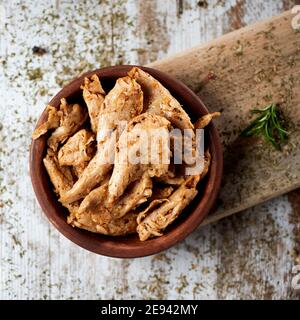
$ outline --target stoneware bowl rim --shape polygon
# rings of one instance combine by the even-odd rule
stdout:
[[[75,228],[67,224],[66,217],[66,210],[58,202],[51,187],[49,178],[44,168],[42,160],[46,151],[46,142],[47,136],[45,135],[34,141],[32,141],[30,151],[30,173],[33,187],[38,201],[44,213],[51,223],[67,238],[76,244],[92,252],[106,256],[122,258],[131,258],[147,256],[158,253],[176,244],[184,239],[198,227],[204,218],[211,210],[216,200],[220,187],[223,168],[223,160],[221,144],[217,130],[212,122],[207,128],[209,137],[209,145],[212,158],[211,166],[208,174],[205,180],[201,197],[197,196],[194,200],[194,208],[178,223],[174,222],[174,226],[167,228],[163,236],[154,238],[144,242],[140,242],[137,236],[119,237],[110,237],[92,233],[81,229]],[[158,70],[146,67],[138,66],[149,73],[163,84],[183,105],[187,113],[196,112],[198,117],[209,112],[198,96],[180,81]],[[105,88],[105,81],[111,82],[119,77],[124,76],[134,65],[123,65],[103,68],[88,72],[73,81],[61,89],[55,97],[51,100],[49,104],[55,107],[59,106],[60,99],[70,97],[79,91],[80,86],[83,82],[84,77],[89,76],[95,73],[102,79]],[[44,110],[37,123],[37,127],[46,120],[46,111]]]

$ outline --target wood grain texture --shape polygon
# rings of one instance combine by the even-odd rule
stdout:
[[[94,255],[69,242],[50,225],[39,208],[32,191],[28,171],[28,152],[30,138],[35,122],[45,105],[63,84],[84,71],[115,63],[148,63],[199,44],[207,42],[237,28],[280,13],[293,7],[296,2],[287,0],[223,1],[215,0],[207,1],[208,6],[198,6],[196,0],[183,0],[180,11],[175,0],[137,1],[84,1],[56,1],[48,2],[26,1],[21,4],[17,1],[0,2],[5,12],[5,19],[0,19],[0,95],[1,99],[0,162],[1,169],[0,242],[1,269],[0,274],[0,299],[37,299],[162,298],[237,299],[259,298],[300,298],[290,287],[292,265],[296,264],[299,253],[299,192],[277,198],[219,222],[200,228],[185,241],[162,254],[147,258],[132,260],[118,260]],[[39,56],[32,53],[32,46],[41,46],[47,50],[46,54]]]
[[[300,136],[300,94],[298,88],[300,84],[300,49],[299,44],[300,34],[290,26],[294,16],[288,11],[281,15],[256,24],[243,28],[203,45],[151,64],[150,65],[175,76],[184,82],[198,94],[211,111],[222,111],[222,116],[216,121],[224,147],[224,173],[223,184],[220,196],[220,204],[211,215],[207,218],[206,223],[212,222],[297,188],[300,186],[300,150],[299,146]],[[272,145],[266,145],[261,139],[240,137],[240,132],[249,124],[251,117],[250,109],[263,107],[270,102],[279,104],[289,126],[290,137],[289,142],[281,151],[275,150]],[[242,6],[240,1],[236,10],[241,11]]]

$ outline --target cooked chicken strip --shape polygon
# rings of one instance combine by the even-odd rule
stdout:
[[[47,113],[48,111],[48,116],[47,121],[42,124],[37,128],[34,131],[32,135],[32,137],[34,140],[38,138],[42,135],[46,133],[47,131],[51,129],[55,129],[59,126],[60,122],[60,117],[61,119],[62,112],[58,110],[54,107],[50,105],[49,104],[46,108]]]
[[[123,216],[136,207],[147,200],[151,196],[152,192],[152,180],[146,173],[141,179],[133,183],[119,200],[113,205],[109,204],[107,200],[108,196],[108,183],[105,183],[101,186],[95,189],[89,193],[82,202],[79,209],[79,213],[93,213],[97,212],[99,216],[103,215],[103,221],[108,221],[112,219],[119,218]]]
[[[203,132],[196,132],[190,141],[189,137],[186,141],[186,136],[171,135],[171,147],[173,152],[174,158],[178,159],[184,155],[184,162],[185,162],[181,168],[186,170],[185,174],[190,175],[201,174],[201,170],[203,170],[202,162],[203,156],[202,152],[204,145],[200,145],[203,140]],[[220,116],[220,112],[216,112],[207,114],[198,119],[194,124],[195,130],[199,129],[203,129],[216,117]],[[173,178],[168,171],[167,177],[166,175],[157,180],[170,184],[181,184],[184,176],[183,172],[175,175]],[[202,154],[197,155],[196,152],[200,153]],[[182,150],[182,145],[184,149]]]
[[[100,186],[94,189],[83,199],[79,208],[79,212],[81,213],[93,210],[95,210],[100,211],[97,209],[101,209],[102,207],[106,208],[108,206],[105,203],[107,199],[109,177],[107,177],[102,183]]]
[[[147,240],[150,236],[161,236],[164,229],[174,221],[188,204],[194,199],[198,192],[196,188],[199,181],[205,176],[208,171],[211,159],[209,151],[207,151],[205,157],[205,164],[203,172],[199,175],[189,176],[185,182],[169,197],[165,199],[155,200],[142,212],[138,216],[137,220],[138,224],[137,230],[140,240],[143,241]]]
[[[169,203],[169,200],[166,198],[162,198],[158,199],[155,199],[151,202],[150,203],[147,207],[147,208],[140,212],[139,213],[137,217],[137,222],[139,226],[145,218],[152,212],[152,210],[156,209],[160,206],[159,205],[166,203]],[[160,233],[157,235],[161,235]],[[137,231],[138,233],[138,230]]]
[[[95,133],[97,132],[98,121],[98,117],[101,111],[101,108],[104,100],[105,94],[105,92],[102,87],[99,79],[97,75],[96,74],[92,75],[90,79],[86,77],[85,77],[84,81],[84,85],[80,86],[83,91],[83,97],[85,101],[87,106],[91,124],[92,131]]]
[[[150,208],[150,214],[138,225],[137,230],[140,240],[143,241],[147,240],[150,236],[161,236],[163,230],[177,218],[182,211],[194,198],[197,194],[197,190],[181,187],[167,200],[156,200],[157,204],[161,204],[160,208]],[[155,209],[152,212],[151,213],[151,209]]]
[[[218,117],[222,114],[219,112],[212,112],[214,113],[210,113],[203,116],[196,121],[194,125],[195,129],[202,129],[208,125],[213,119],[214,118]]]
[[[54,188],[55,192],[59,195],[61,195],[72,187],[74,183],[73,178],[71,171],[69,167],[60,167],[57,159],[55,156],[47,154],[45,158],[43,160],[44,164]]]
[[[161,236],[164,229],[175,220],[182,211],[194,198],[197,194],[197,190],[194,188],[189,188],[184,184],[178,188],[168,199],[156,200],[155,199],[151,206],[139,215],[138,221],[142,220],[138,226],[137,231],[139,235],[140,240],[143,241],[147,240],[150,236]],[[162,204],[156,210],[155,208],[157,204]],[[143,220],[140,218],[145,216],[143,215],[148,215]]]
[[[56,128],[56,129],[52,134],[48,140],[48,145],[52,150],[56,151],[60,143],[64,142],[78,130],[83,124],[87,118],[87,114],[84,109],[78,104],[68,104],[66,99],[61,99],[60,110],[61,114],[60,121],[60,126]]]
[[[169,170],[167,173],[159,177],[158,177],[154,179],[160,183],[174,186],[178,186],[185,182],[185,178],[186,180],[185,172],[184,172],[186,168],[190,168],[195,164],[189,165],[183,164],[178,172]],[[203,168],[201,174],[203,176],[206,174],[209,167],[211,161],[209,152],[207,151],[204,155],[204,163]],[[195,129],[200,123],[201,122],[197,122],[202,119],[201,117],[195,124]],[[203,155],[198,155],[199,157],[203,157]],[[195,146],[192,147],[194,148],[196,152],[196,150]],[[210,122],[206,122],[207,124]],[[206,120],[204,121],[207,121],[207,117]]]
[[[93,155],[93,151],[92,144],[95,139],[94,135],[89,131],[85,129],[82,129],[76,133],[71,137],[68,140],[61,148],[58,153],[58,159],[60,166],[73,166],[77,174],[82,172],[89,162]]]
[[[121,236],[131,234],[136,232],[137,222],[136,223],[137,213],[133,212],[129,212],[124,216],[119,219],[115,219],[108,222],[109,223],[98,222],[98,218],[96,214],[92,215],[90,214],[76,214],[67,221],[73,225],[73,226],[87,230],[91,232],[98,233],[106,235],[115,236]]]
[[[168,171],[167,173],[155,179],[159,182],[162,183],[176,186],[177,185],[181,185],[184,181],[184,176],[181,174],[176,175],[174,172]]]
[[[114,206],[109,205],[107,201],[108,191],[108,180],[99,187],[93,190],[83,201],[75,214],[71,214],[68,220],[70,223],[74,221],[80,224],[73,223],[77,226],[95,232],[106,234],[115,235],[126,234],[130,230],[126,229],[122,233],[121,228],[125,223],[125,229],[127,225],[122,217],[129,217],[129,227],[134,233],[133,226],[136,227],[136,223],[132,222],[132,214],[129,213],[136,207],[146,201],[152,195],[152,183],[151,179],[148,175],[144,175],[140,181],[135,182],[132,186]]]
[[[117,202],[113,207],[114,216],[119,217],[124,215],[124,212],[128,212],[133,209],[137,207],[148,200],[148,199],[152,194],[152,190],[153,184],[151,179],[147,173],[145,173],[140,180],[135,181],[132,186],[127,188],[127,191],[123,195]]]
[[[128,74],[131,77],[137,81],[141,86],[144,93],[144,97],[145,101],[144,111],[154,114],[162,116],[169,120],[174,126],[183,129],[192,129],[194,128],[189,117],[180,104],[161,83],[154,78],[149,74],[142,70],[134,66]]]
[[[107,163],[107,160],[114,150],[115,143],[112,139],[105,144],[102,152],[97,151],[96,155],[94,156],[80,175],[79,178],[74,185],[69,191],[62,195],[59,201],[63,203],[71,203],[85,197],[90,191],[102,181],[103,181],[111,169],[112,165],[111,163]],[[114,133],[114,138],[116,135]]]
[[[122,129],[119,125],[119,121],[128,121],[142,112],[143,100],[143,94],[139,84],[134,80],[129,77],[125,77],[117,80],[116,84],[114,87],[106,96],[101,109],[101,112],[98,116],[99,121],[97,139],[97,152],[93,159],[92,159],[71,190],[62,196],[60,201],[70,203],[80,199],[87,195],[90,191],[104,179],[107,173],[111,170],[114,159],[115,145],[116,142]]]
[[[136,223],[137,213],[131,210],[145,201],[151,194],[152,182],[148,175],[144,175],[141,180],[134,183],[132,187],[124,195],[115,206],[108,207],[107,198],[108,184],[107,182],[98,188],[94,190],[88,195],[89,199],[84,199],[78,210],[73,210],[68,218],[68,222],[74,226],[93,232],[113,236],[117,236],[124,235],[136,232],[137,222]]]
[[[168,171],[169,165],[168,161],[170,156],[169,141],[169,134],[170,122],[164,118],[159,116],[147,113],[143,113],[132,120],[127,126],[121,135],[116,147],[115,156],[115,163],[112,175],[109,184],[109,203],[115,202],[123,193],[128,185],[132,182],[138,179],[147,171],[150,177],[158,176],[158,177]],[[147,161],[143,164],[143,159],[137,159],[136,155],[140,152],[144,145],[147,150],[144,150],[147,156]],[[160,140],[154,140],[158,138],[157,134],[160,134]],[[156,162],[150,161],[155,157]],[[154,150],[154,146],[156,146],[156,150]],[[151,155],[152,159],[148,159]]]
[[[119,129],[118,136],[123,131],[124,127],[129,121],[142,112],[143,108],[143,93],[139,84],[134,80],[127,76],[117,80],[114,88],[109,92],[104,101],[99,118],[98,126],[97,139],[98,144],[101,144],[110,138],[111,132],[114,130]]]
[[[176,128],[182,129],[186,129],[184,133],[187,139],[194,139],[194,127],[188,115],[179,103],[163,85],[148,73],[136,67],[135,67],[127,74],[138,81],[140,84],[144,93],[145,100],[144,107],[144,111],[164,117],[170,121],[172,125]],[[193,159],[191,157],[188,153],[184,153],[183,161],[187,163],[191,163]]]

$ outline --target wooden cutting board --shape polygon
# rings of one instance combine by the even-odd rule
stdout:
[[[300,32],[293,29],[291,23],[294,16],[290,11],[265,21],[243,28],[203,45],[201,45],[149,65],[174,76],[182,81],[199,95],[210,111],[222,111],[222,118],[215,120],[220,133],[224,150],[224,175],[220,198],[215,209],[204,222],[204,225],[250,207],[294,189],[300,187],[300,150],[299,146],[300,136]],[[263,107],[272,102],[279,104],[287,123],[289,134],[289,140],[282,151],[278,151],[258,138],[242,138],[239,134],[250,122],[252,118],[250,110],[256,107]]]

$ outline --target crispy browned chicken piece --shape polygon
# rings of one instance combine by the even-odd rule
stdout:
[[[71,137],[67,141],[60,149],[58,153],[58,159],[60,166],[73,166],[77,174],[80,175],[87,165],[93,156],[94,152],[92,145],[95,139],[93,133],[85,129],[82,129],[76,133]]]
[[[69,167],[61,167],[58,162],[57,158],[53,155],[47,154],[45,158],[43,160],[44,164],[54,188],[55,192],[59,195],[61,195],[65,192],[72,188],[72,187],[74,183],[73,177],[71,171]]]
[[[154,78],[146,72],[134,66],[128,74],[138,82],[141,86],[144,93],[144,97],[145,101],[144,106],[144,111],[164,117],[170,121],[175,127],[182,129],[192,129],[194,128],[189,117],[180,104],[161,83]]]
[[[90,79],[86,77],[84,79],[84,85],[80,86],[83,91],[83,97],[85,101],[87,106],[91,124],[92,131],[97,134],[98,121],[98,117],[101,111],[101,108],[104,100],[105,94],[105,92],[102,87],[99,79],[97,75],[95,74],[93,75],[92,75]]]
[[[168,162],[170,154],[169,143],[169,134],[170,122],[164,118],[159,116],[147,113],[143,113],[132,120],[128,125],[121,135],[116,147],[115,156],[115,162],[113,172],[109,184],[109,197],[108,201],[111,203],[115,202],[123,193],[130,183],[142,177],[144,173],[148,173],[150,177],[160,176],[167,172],[170,164]],[[145,152],[149,156],[155,158],[156,162],[152,161],[148,158],[145,164],[141,163],[141,159],[136,159],[136,154],[147,144]],[[154,141],[158,132],[161,134],[161,139]],[[150,146],[157,146],[156,150]]]
[[[58,110],[54,107],[50,105],[49,104],[46,108],[48,115],[47,121],[46,121],[42,124],[36,129],[34,131],[32,135],[32,138],[35,139],[39,138],[41,135],[45,134],[48,130],[52,129],[56,129],[59,125],[60,124],[60,120],[62,113],[62,112]]]
[[[111,170],[114,157],[115,144],[123,127],[118,126],[120,121],[128,121],[142,112],[143,100],[143,94],[139,84],[134,80],[129,77],[125,77],[117,80],[116,84],[112,90],[106,95],[100,114],[98,115],[99,123],[97,137],[97,153],[89,163],[71,190],[62,196],[60,200],[65,203],[70,203],[80,199],[85,196],[106,177],[107,173]]]
[[[87,113],[84,108],[83,108],[78,104],[68,104],[66,99],[62,98],[60,106],[60,124],[51,135],[48,141],[48,145],[52,150],[56,151],[60,143],[63,143],[79,129],[87,119]]]
[[[138,224],[137,230],[140,240],[144,241],[153,236],[161,236],[164,229],[174,221],[188,204],[194,199],[198,192],[196,188],[197,184],[206,174],[210,165],[210,155],[207,150],[206,155],[204,169],[200,175],[189,176],[183,184],[167,198],[165,199],[154,200],[143,212],[139,213],[137,220]]]
[[[82,202],[79,209],[79,213],[91,214],[96,213],[99,217],[99,222],[102,215],[103,219],[103,222],[107,222],[111,220],[116,218],[120,218],[139,205],[147,201],[147,199],[151,196],[152,192],[152,180],[146,173],[141,179],[133,183],[126,191],[122,197],[113,205],[108,203],[108,180],[99,187],[90,192],[85,198]]]

